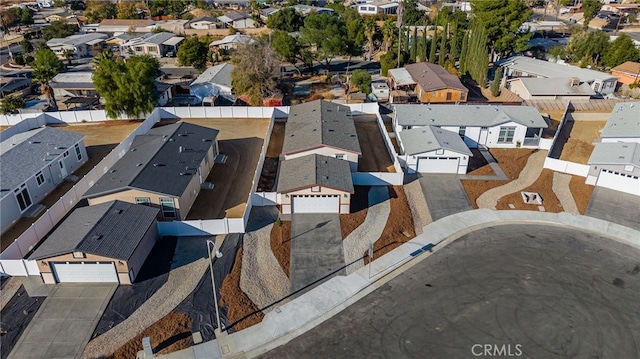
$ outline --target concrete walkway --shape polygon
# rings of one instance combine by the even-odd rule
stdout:
[[[490,153],[488,149],[484,148],[480,148],[478,149],[487,162],[496,174],[495,176],[485,175],[480,175],[476,176],[472,175],[458,175],[459,179],[478,180],[507,180],[508,178]]]
[[[640,249],[640,231],[595,218],[567,213],[556,213],[524,211],[496,211],[485,209],[481,209],[458,213],[432,223],[425,227],[424,234],[415,238],[374,261],[372,265],[372,278],[368,278],[368,265],[347,277],[340,276],[335,277],[273,311],[267,314],[262,322],[239,332],[224,336],[220,336],[217,342],[213,341],[198,345],[161,357],[174,359],[209,358],[219,358],[221,352],[236,358],[251,358],[278,347],[323,322],[386,283],[395,277],[431,255],[431,251],[423,250],[427,245],[436,245],[431,250],[435,252],[464,235],[483,228],[505,224],[532,223],[561,226],[578,230],[592,232],[630,246]]]
[[[483,208],[496,209],[496,206],[499,199],[507,195],[521,190],[529,186],[535,182],[541,174],[547,151],[539,151],[532,154],[529,158],[525,166],[521,172],[518,178],[504,185],[491,189],[479,196],[476,202],[479,208]]]
[[[337,275],[345,275],[345,266],[339,214],[317,213],[311,213],[299,214],[292,214],[291,229],[291,249],[290,270],[291,294],[306,288],[310,288]]]
[[[27,327],[10,354],[8,359],[53,358],[81,358],[84,346],[89,340],[117,286],[115,283],[92,284],[84,283],[66,283],[58,284],[44,302]]]
[[[554,172],[553,180],[552,189],[558,198],[562,206],[564,211],[570,213],[579,214],[579,212],[569,186],[572,177],[571,175],[558,172]]]

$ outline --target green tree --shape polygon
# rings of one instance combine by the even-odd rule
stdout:
[[[54,0],[53,2],[53,6],[56,7],[65,7],[66,5],[66,0]]]
[[[525,2],[518,0],[471,0],[472,11],[474,16],[474,22],[480,23],[484,29],[486,36],[488,45],[492,55],[497,54],[501,56],[507,55],[512,52],[520,52],[525,50],[528,46],[527,41],[531,35],[529,32],[523,32],[519,30],[522,24],[530,18],[532,14],[532,10],[528,9]]]
[[[567,52],[567,57],[573,62],[579,61],[592,63],[596,65],[600,63],[610,44],[608,34],[601,31],[590,31],[592,32],[579,33],[572,36],[566,48]]]
[[[139,19],[139,16],[136,10],[136,5],[130,2],[120,1],[115,5],[117,15],[117,19]]]
[[[375,50],[374,38],[377,33],[378,29],[375,20],[372,18],[368,18],[364,20],[364,34],[367,40],[368,54],[367,58],[372,60],[374,50]]]
[[[48,48],[44,48],[36,51],[31,67],[33,68],[32,74],[34,82],[38,83],[41,87],[41,91],[46,97],[51,107],[55,110],[58,108],[54,98],[52,89],[49,83],[59,72],[63,70],[64,65],[61,60],[57,57],[53,51]]]
[[[289,33],[297,31],[304,25],[304,18],[292,7],[285,7],[276,12],[269,17],[266,24],[268,28],[276,30],[281,30]]]
[[[487,36],[482,23],[474,21],[472,25],[470,40],[467,56],[467,63],[465,68],[469,73],[474,81],[482,88],[486,87],[488,67],[488,59]]]
[[[402,24],[401,25],[405,26],[409,26],[418,25],[423,23],[425,19],[425,12],[421,10],[418,10],[418,0],[405,0],[404,4],[402,20]]]
[[[18,54],[14,56],[13,57],[13,61],[16,65],[23,66],[24,66],[26,62],[23,56],[24,55]]]
[[[67,66],[71,66],[72,65],[72,61],[74,57],[74,53],[73,51],[69,49],[65,49],[63,52],[63,56],[67,61]]]
[[[566,56],[566,51],[564,47],[562,46],[552,46],[548,51],[549,56],[556,59],[557,60],[564,60]]]
[[[457,22],[453,22],[452,25],[451,33],[449,41],[450,43],[450,49],[449,56],[452,64],[455,65],[455,64],[459,57],[458,48],[459,37],[458,34],[458,29]]]
[[[430,43],[430,49],[428,62],[431,63],[435,63],[436,56],[437,38],[437,34],[438,30],[436,26],[434,28]]]
[[[388,51],[380,57],[381,71],[383,76],[387,76],[389,69],[397,68],[398,62],[398,55],[396,46],[392,46],[389,51]],[[406,56],[406,53],[402,53],[400,57],[400,65],[401,67],[408,63],[408,56]]]
[[[440,66],[444,66],[447,52],[447,32],[448,24],[447,24],[443,33],[441,37],[441,41],[439,49],[439,56],[438,63]]]
[[[304,25],[301,29],[302,35],[301,42],[306,45],[311,49],[315,50],[310,52],[316,61],[324,62],[325,67],[328,67],[334,57],[344,54],[348,49],[346,24],[341,19],[329,14],[320,14],[312,13],[305,18]]]
[[[371,75],[363,69],[359,69],[354,71],[352,77],[351,75],[350,82],[351,86],[358,87],[359,91],[367,94],[371,93]]]
[[[98,23],[105,19],[114,19],[117,15],[115,4],[99,0],[90,0],[87,4],[86,9],[84,15],[86,19],[86,23],[92,24]]]
[[[603,5],[599,0],[582,0],[582,7],[584,11],[583,26],[583,31],[587,31],[589,22],[593,19]]]
[[[623,33],[612,42],[604,54],[602,60],[605,66],[612,68],[628,61],[632,61],[636,62],[640,60],[640,51],[635,46],[632,39],[628,35]]]
[[[276,53],[281,59],[294,65],[299,61],[303,63],[308,67],[312,67],[312,57],[308,50],[297,40],[286,32],[279,30],[275,30],[271,36],[271,46]]]
[[[381,30],[383,38],[382,44],[382,50],[385,52],[389,50],[393,42],[398,31],[398,29],[395,24],[393,20],[387,18],[383,24]]]
[[[32,44],[29,40],[25,39],[23,39],[20,43],[23,53],[26,54],[30,53],[34,51],[34,48]]]
[[[105,51],[98,57],[94,61],[95,66],[92,78],[95,88],[105,100],[105,110],[110,118],[116,118],[125,115],[131,118],[140,118],[152,111],[158,95],[155,90],[155,79],[161,74],[158,60],[150,56],[134,56],[125,61],[121,59],[115,59],[109,51]]]
[[[414,26],[414,30],[412,36],[411,42],[410,57],[410,62],[415,64],[416,60],[417,52],[418,46],[417,48],[418,41],[417,26]]]
[[[496,97],[500,95],[501,89],[502,72],[503,73],[502,67],[498,67],[495,71],[494,76],[494,78],[491,84],[490,88],[492,96]]]
[[[179,64],[183,66],[191,66],[203,72],[206,68],[206,58],[208,50],[208,45],[193,37],[184,41],[179,48],[177,52],[177,56]]]
[[[257,41],[240,45],[233,53],[231,60],[235,66],[231,74],[233,87],[236,94],[244,95],[248,95],[250,100],[251,105],[257,106],[262,104],[262,98],[271,94],[275,87],[274,77],[280,65],[280,61],[277,55],[264,38],[259,38]]]
[[[14,114],[18,113],[18,109],[24,108],[25,102],[23,98],[19,96],[11,95],[7,95],[9,96],[4,97],[0,103],[0,114]]]
[[[29,8],[25,7],[25,8],[21,10],[20,19],[20,23],[23,25],[29,25],[34,23],[32,11]]]
[[[463,75],[466,73],[467,65],[468,46],[469,40],[469,36],[465,31],[463,34],[461,49],[459,65],[460,74]]]
[[[43,38],[47,41],[53,38],[63,38],[74,34],[77,29],[77,27],[73,25],[69,24],[61,20],[56,21],[52,21],[49,26],[46,27],[41,30],[42,32]]]

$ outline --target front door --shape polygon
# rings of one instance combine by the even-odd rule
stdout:
[[[483,146],[486,145],[488,134],[488,129],[483,127],[482,129],[481,127],[480,134],[478,144]]]
[[[62,178],[66,178],[68,174],[65,163],[64,164],[64,159],[61,159],[59,162],[59,166],[62,177]]]

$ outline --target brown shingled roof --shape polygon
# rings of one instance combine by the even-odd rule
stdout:
[[[415,82],[419,83],[424,91],[432,91],[444,89],[455,89],[463,91],[469,91],[461,82],[457,76],[451,74],[442,67],[441,66],[424,62],[419,63],[412,64],[405,66],[405,67]]]
[[[611,69],[611,71],[613,71],[625,73],[632,75],[636,75],[637,76],[640,72],[640,63],[636,62],[628,61]]]

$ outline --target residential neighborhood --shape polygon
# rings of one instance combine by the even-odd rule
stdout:
[[[68,0],[8,0],[0,5],[0,343],[0,358],[359,358],[576,357],[633,358],[640,356],[636,315],[640,292],[640,6],[633,1],[405,0],[324,2]]]

